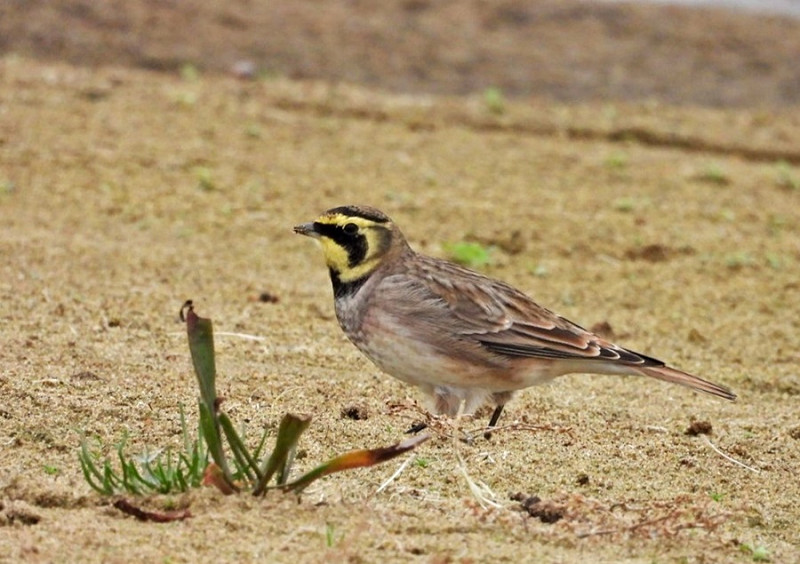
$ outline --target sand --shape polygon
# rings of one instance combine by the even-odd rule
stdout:
[[[248,81],[209,72],[190,77],[111,65],[92,67],[7,54],[0,62],[0,436],[0,559],[7,561],[267,561],[564,562],[789,562],[798,560],[800,435],[798,355],[800,232],[800,112],[795,108],[712,109],[643,102],[506,101],[500,113],[487,106],[482,93],[445,97],[275,77]],[[403,471],[378,492],[406,459],[324,478],[298,499],[274,491],[260,499],[203,488],[190,493],[127,499],[148,509],[189,508],[191,519],[167,524],[140,522],[120,512],[85,484],[77,458],[81,434],[101,438],[109,448],[127,432],[131,452],[180,446],[179,404],[194,418],[197,394],[178,308],[189,297],[218,331],[264,337],[261,341],[217,335],[219,389],[231,418],[253,432],[274,428],[285,412],[313,414],[297,471],[349,449],[388,445],[401,439],[423,409],[416,391],[381,373],[351,346],[336,325],[327,275],[318,249],[290,229],[331,206],[367,202],[391,214],[418,250],[446,257],[445,242],[472,240],[494,248],[485,272],[516,285],[550,308],[587,327],[609,325],[615,341],[735,389],[740,398],[735,404],[645,379],[576,375],[524,392],[506,407],[504,425],[488,442],[478,433],[471,445],[451,438],[481,427],[486,416],[433,426],[433,438],[419,447]],[[494,494],[493,505],[471,493],[463,471]],[[710,435],[686,434],[696,422],[711,424]],[[522,507],[530,495],[544,500],[531,515]],[[356,405],[366,417],[356,421],[341,414]],[[278,298],[274,304],[258,300],[264,291]]]

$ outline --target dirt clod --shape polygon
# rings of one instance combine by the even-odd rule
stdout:
[[[359,421],[368,419],[369,415],[367,410],[365,407],[358,405],[345,406],[341,411],[341,417],[349,419]]]
[[[689,342],[694,343],[700,344],[708,342],[708,338],[696,329],[692,328],[689,332],[688,337]]]
[[[687,429],[686,428],[685,434],[690,436],[705,435],[710,435],[712,431],[712,424],[708,421],[692,421]]]
[[[101,377],[95,373],[91,371],[86,370],[74,374],[70,377],[75,380],[96,381],[101,380]]]
[[[668,260],[672,254],[669,248],[660,244],[650,244],[643,247],[633,248],[626,250],[625,257],[630,260],[644,260],[650,262],[662,262]]]
[[[30,525],[36,525],[41,521],[42,517],[32,506],[25,502],[19,500],[0,504],[0,525],[11,525],[15,524]]]
[[[540,497],[533,495],[526,495],[521,493],[517,493],[511,496],[512,501],[520,501],[520,507],[528,513],[532,517],[538,518],[544,523],[555,523],[564,517],[564,509],[560,506],[550,501],[543,501]]]
[[[259,294],[258,299],[259,302],[266,303],[274,304],[279,302],[279,297],[273,293],[266,291],[264,291]]]

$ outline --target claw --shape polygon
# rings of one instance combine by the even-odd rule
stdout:
[[[427,423],[422,422],[418,422],[418,423],[413,424],[409,429],[404,432],[407,434],[416,434],[428,427]]]

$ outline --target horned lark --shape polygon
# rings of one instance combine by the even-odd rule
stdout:
[[[339,324],[351,341],[384,372],[419,388],[431,398],[434,412],[454,416],[462,409],[469,414],[488,400],[496,405],[488,427],[494,427],[506,403],[516,391],[570,373],[643,375],[689,387],[733,401],[736,396],[727,388],[665,365],[662,361],[615,345],[541,306],[511,286],[447,261],[419,254],[411,249],[399,228],[382,212],[372,207],[351,205],[330,209],[314,221],[294,227],[294,232],[312,237],[320,242],[333,286],[335,310]]]

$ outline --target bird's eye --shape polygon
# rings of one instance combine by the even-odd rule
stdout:
[[[358,226],[354,223],[348,223],[344,225],[343,229],[345,233],[349,235],[353,235],[357,233],[358,231]]]

